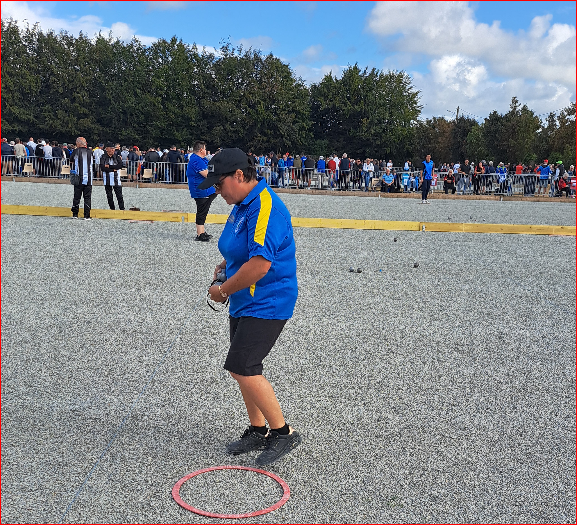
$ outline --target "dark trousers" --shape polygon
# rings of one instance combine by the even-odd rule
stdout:
[[[180,178],[178,170],[179,166],[176,164],[170,164],[169,168],[170,168],[171,181],[172,183],[176,183],[180,182]]]
[[[84,199],[84,218],[90,218],[91,205],[92,185],[79,184],[74,186],[74,190],[73,205],[71,209],[72,213],[74,217],[78,217],[79,209],[79,205],[81,197],[85,198]]]
[[[200,226],[204,225],[206,220],[207,215],[211,204],[217,196],[216,192],[205,198],[194,198],[197,206],[196,219],[196,224]]]
[[[480,188],[481,182],[480,178],[476,178],[473,182],[474,190],[474,194],[480,195]]]
[[[444,187],[445,194],[448,194],[449,190],[451,190],[451,194],[455,194],[456,188],[454,183],[446,183],[445,182]]]
[[[122,187],[117,185],[113,186],[109,185],[105,185],[105,189],[108,202],[110,209],[113,210],[115,209],[114,198],[113,200],[112,190],[114,187],[114,192],[116,195],[118,202],[118,206],[120,210],[125,210],[124,203],[122,192]]]
[[[432,180],[430,179],[423,179],[421,189],[422,187],[422,200],[427,200],[427,196],[430,190]]]

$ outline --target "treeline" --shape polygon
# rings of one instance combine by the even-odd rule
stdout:
[[[12,20],[2,20],[1,64],[2,72],[2,136],[27,138],[31,136],[67,142],[82,134],[91,143],[113,140],[128,145],[168,147],[173,144],[185,147],[199,139],[206,140],[212,150],[218,147],[238,147],[255,152],[288,151],[315,155],[346,152],[353,157],[392,158],[397,165],[407,159],[418,160],[430,152],[437,161],[459,161],[466,157],[530,163],[545,157],[573,162],[575,158],[575,103],[556,115],[552,113],[544,122],[528,108],[514,98],[509,112],[503,115],[493,111],[483,124],[462,116],[452,120],[443,118],[421,119],[420,93],[406,72],[361,69],[356,64],[347,68],[339,80],[330,74],[308,88],[281,59],[252,50],[224,44],[217,53],[205,52],[174,37],[169,41],[162,39],[147,47],[135,38],[127,43],[109,36],[90,38],[82,33],[77,37],[65,32],[43,32],[38,25],[22,29]]]

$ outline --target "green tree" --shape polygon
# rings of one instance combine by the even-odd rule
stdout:
[[[473,161],[477,162],[481,160],[490,160],[490,153],[485,143],[484,126],[477,123],[475,123],[468,135],[466,141],[465,149],[467,157]]]
[[[506,161],[511,162],[521,162],[528,163],[534,160],[534,152],[536,144],[537,131],[540,129],[541,125],[540,119],[525,105],[521,106],[517,98],[513,96],[510,106],[509,112],[505,115],[500,140],[504,147],[506,156],[505,157]]]
[[[451,147],[451,142],[453,122],[448,120],[444,117],[433,117],[433,118],[418,122],[415,126],[414,137],[412,151],[412,160],[413,164],[417,165],[424,159],[427,154],[431,154],[432,158],[437,165],[444,162],[448,162],[452,160]]]
[[[472,129],[479,124],[474,119],[466,117],[460,116],[453,123],[451,130],[451,162],[463,162],[467,157],[467,138]]]
[[[560,160],[564,162],[567,167],[571,164],[576,165],[576,103],[571,103],[568,107],[564,108],[559,114],[556,120],[556,125],[549,139],[550,154],[548,154],[552,159],[553,162]]]
[[[31,133],[38,134],[38,128],[34,103],[36,95],[40,88],[40,78],[34,74],[34,50],[35,38],[39,31],[39,26],[21,32],[16,23],[11,19],[1,21],[2,40],[1,45],[2,95],[1,100],[2,130],[4,135],[17,135],[28,138]]]
[[[405,72],[389,71],[385,73],[375,69],[362,71],[357,64],[344,70],[341,79],[334,78],[330,72],[317,84],[311,85],[311,117],[315,139],[327,142],[332,151],[347,152],[355,156],[393,157],[397,163],[405,159],[410,151],[414,130],[413,123],[417,121],[421,110],[419,91],[414,88],[410,77]]]
[[[209,76],[207,77],[208,89],[211,95],[203,104],[202,118],[208,124],[207,137],[213,145],[227,147],[234,146],[257,151],[273,150],[277,152],[298,149],[310,141],[309,122],[308,91],[301,80],[295,79],[290,68],[272,55],[263,56],[260,52],[252,49],[245,50],[241,47],[235,49],[228,43],[220,49],[220,56],[214,60]]]

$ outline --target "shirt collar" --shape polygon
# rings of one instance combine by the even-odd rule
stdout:
[[[258,183],[251,191],[247,196],[239,205],[247,205],[251,203],[262,191],[267,185],[266,179],[263,177],[257,177]]]

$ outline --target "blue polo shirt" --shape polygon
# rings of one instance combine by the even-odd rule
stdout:
[[[507,178],[507,169],[503,166],[504,167],[498,166],[495,173],[499,175],[498,179],[499,183],[505,182]]]
[[[544,180],[548,179],[551,172],[551,169],[549,165],[547,165],[543,164],[537,168],[537,173],[540,173],[540,180]]]
[[[394,176],[392,173],[386,174],[388,173],[384,172],[382,178],[385,183],[390,184],[394,181]]]
[[[426,161],[422,161],[424,167],[423,168],[423,178],[426,180],[432,180],[432,176],[433,168],[434,164],[432,160],[428,162]]]
[[[290,213],[282,201],[270,188],[264,178],[259,178],[258,184],[240,204],[234,206],[218,242],[218,247],[227,263],[226,272],[229,279],[251,258],[260,255],[272,263],[266,275],[256,283],[231,295],[229,312],[232,317],[250,316],[265,319],[288,319],[292,317],[298,293],[296,274],[295,244]]]
[[[214,186],[205,190],[198,190],[198,185],[206,179],[198,172],[206,170],[208,166],[208,162],[206,158],[203,158],[194,153],[191,155],[188,163],[186,172],[190,194],[192,198],[205,198],[215,193]]]

